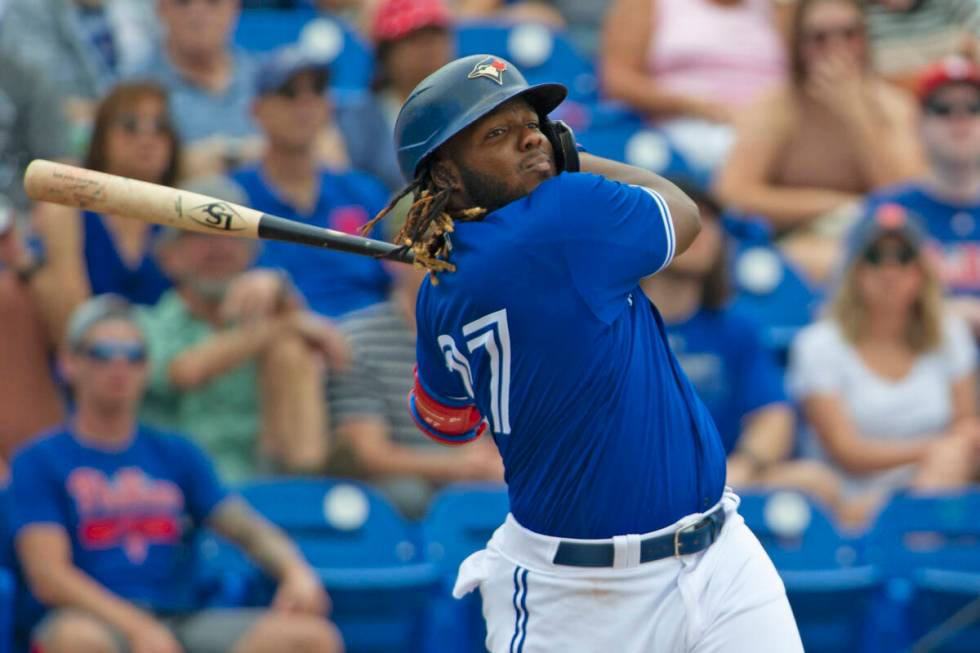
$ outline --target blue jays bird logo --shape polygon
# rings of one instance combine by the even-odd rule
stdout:
[[[487,77],[501,86],[503,82],[503,73],[507,68],[507,64],[503,61],[495,57],[488,56],[476,64],[471,72],[467,76],[468,79],[475,79],[481,77]]]

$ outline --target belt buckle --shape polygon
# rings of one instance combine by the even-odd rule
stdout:
[[[679,558],[683,555],[680,549],[681,547],[680,537],[685,532],[694,530],[703,523],[704,519],[700,519],[674,531],[673,538],[674,549],[673,554],[674,558]]]

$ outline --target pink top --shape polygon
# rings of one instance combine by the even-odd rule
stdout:
[[[719,101],[738,108],[750,103],[763,91],[785,78],[787,67],[786,51],[773,15],[772,0],[747,0],[728,6],[708,0],[654,0],[652,40],[647,56],[647,69],[664,89],[678,94]]]

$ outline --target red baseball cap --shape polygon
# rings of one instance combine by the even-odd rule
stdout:
[[[444,0],[382,0],[374,15],[371,28],[371,36],[375,43],[396,40],[424,27],[448,27],[452,22],[452,12]]]
[[[960,56],[949,56],[932,65],[923,72],[918,81],[916,91],[919,100],[924,102],[937,90],[941,87],[953,83],[967,83],[980,87],[980,68],[970,59]]]

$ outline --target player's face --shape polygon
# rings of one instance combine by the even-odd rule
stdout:
[[[817,62],[830,57],[844,57],[858,62],[863,60],[866,46],[865,30],[861,16],[857,9],[849,3],[838,0],[826,0],[811,5],[803,21],[799,44],[804,62],[808,68]]]
[[[239,0],[158,0],[158,13],[165,27],[168,40],[178,52],[190,55],[219,52],[225,50],[238,17],[239,9]]]
[[[327,83],[327,76],[321,72],[305,71],[292,76],[278,91],[258,99],[254,106],[254,116],[261,126],[270,144],[274,147],[292,150],[306,150],[311,148],[318,130],[327,122],[330,110],[329,104],[325,94]]]
[[[531,193],[540,183],[556,174],[552,145],[541,131],[537,112],[522,98],[507,103],[456,136],[450,144],[451,165],[463,190],[460,199],[464,206],[477,206],[493,210]]]
[[[86,404],[101,411],[135,410],[141,399],[148,373],[145,342],[136,326],[126,320],[110,319],[96,324],[89,330],[80,349],[67,353],[64,363],[65,372],[74,389],[79,406]]]
[[[895,236],[885,236],[874,243],[862,253],[857,272],[857,283],[862,302],[870,311],[881,311],[887,313],[911,310],[922,290],[925,281],[920,252],[911,246],[902,238]]]
[[[683,254],[676,258],[665,273],[703,278],[708,275],[715,266],[724,244],[723,232],[719,221],[719,217],[711,212],[708,207],[699,206],[703,217],[701,231],[695,240]]]
[[[923,106],[922,131],[924,145],[931,159],[941,164],[962,164],[975,165],[980,164],[980,88],[971,84],[952,84],[940,88],[930,96]]]
[[[166,109],[162,102],[155,97],[144,97],[129,109],[124,110],[114,117],[107,132],[107,166],[112,173],[157,183],[161,181],[173,155],[172,131]]]

